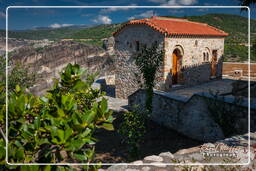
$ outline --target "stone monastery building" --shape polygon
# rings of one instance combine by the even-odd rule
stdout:
[[[163,48],[165,53],[163,63],[160,73],[158,75],[156,88],[158,89],[167,91],[178,85],[194,85],[217,78],[221,78],[222,72],[222,61],[224,50],[224,38],[229,35],[221,30],[208,25],[204,23],[194,22],[184,19],[161,17],[153,17],[149,18],[136,20],[132,20],[124,24],[118,31],[114,33],[115,43],[115,50],[120,54],[118,58],[118,65],[120,72],[117,73],[116,78],[116,96],[124,98],[131,94],[138,89],[137,84],[139,71],[136,68],[132,55],[139,51],[143,44],[149,46],[153,43],[158,43],[161,48]]]

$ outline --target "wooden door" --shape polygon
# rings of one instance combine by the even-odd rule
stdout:
[[[212,53],[211,68],[211,75],[212,77],[216,77],[217,63],[217,50],[213,50]]]
[[[172,68],[172,84],[177,84],[178,78],[178,57],[176,53],[176,51],[174,51],[172,55],[173,59]]]

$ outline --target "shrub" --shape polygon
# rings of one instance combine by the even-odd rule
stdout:
[[[135,109],[134,111],[130,112],[125,112],[123,115],[123,122],[122,122],[118,131],[122,136],[123,137],[123,141],[129,146],[129,154],[132,159],[133,159],[139,156],[139,144],[143,141],[143,137],[146,131],[145,123],[146,118],[145,114],[140,111]]]
[[[107,101],[99,90],[95,90],[91,88],[93,82],[94,76],[87,74],[77,65],[73,65],[69,64],[60,75],[60,80],[56,80],[52,89],[48,91],[43,97],[37,97],[25,92],[18,86],[10,94],[8,106],[8,119],[9,123],[8,132],[8,138],[9,142],[8,147],[8,158],[9,162],[31,163],[34,162],[42,163],[49,162],[51,163],[64,162],[70,163],[75,162],[92,162],[94,155],[94,145],[97,140],[93,137],[94,131],[98,128],[103,128],[109,130],[113,130],[112,122],[113,120],[112,113],[107,106]],[[80,78],[85,75],[86,80],[84,81]],[[2,114],[6,111],[2,110]]]

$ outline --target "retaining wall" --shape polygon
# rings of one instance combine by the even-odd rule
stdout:
[[[190,99],[178,96],[173,96],[161,91],[155,90],[154,93],[152,106],[153,106],[151,117],[152,120],[167,127],[175,130],[191,138],[207,142],[211,141],[215,141],[224,138],[226,133],[230,130],[236,134],[243,134],[248,132],[248,107],[247,101],[243,100],[238,103],[236,98],[232,97],[216,97],[208,93],[200,93],[194,94]],[[146,96],[145,90],[140,89],[128,97],[128,103],[130,108],[135,105],[137,105],[141,108],[144,108],[145,104],[144,103]],[[251,104],[251,130],[256,130],[256,104]],[[221,119],[227,120],[226,126],[223,122],[221,126],[219,123],[220,119],[216,123],[216,118],[218,118],[220,113],[221,113],[225,116]],[[213,107],[214,111],[210,111]]]

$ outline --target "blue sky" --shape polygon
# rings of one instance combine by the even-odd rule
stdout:
[[[248,16],[247,12],[241,12],[240,9],[214,9],[196,8],[192,9],[184,8],[175,8],[161,9],[149,8],[145,9],[137,8],[123,8],[89,9],[83,8],[69,9],[67,8],[63,9],[49,8],[45,9],[17,8],[12,8],[8,10],[9,25],[9,29],[13,30],[30,29],[38,27],[48,27],[57,28],[74,25],[84,25],[105,24],[125,22],[129,19],[136,18],[145,18],[153,16],[151,15],[162,16],[180,16],[201,15],[209,13],[220,13],[235,14],[244,16]],[[139,6],[182,6],[186,5],[199,6],[216,6],[220,5],[229,6],[234,6],[239,5],[239,0],[214,0],[216,1],[208,0],[121,0],[95,0],[93,1],[85,0],[25,0],[21,1],[17,0],[0,0],[0,29],[5,29],[5,10],[7,6],[68,6],[66,5],[79,6],[83,5],[90,6],[124,6],[128,5]],[[256,18],[256,15],[253,13],[254,9],[252,11],[252,18]]]

